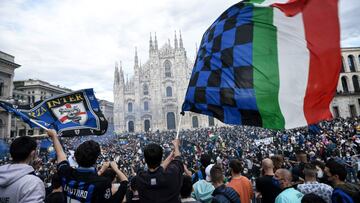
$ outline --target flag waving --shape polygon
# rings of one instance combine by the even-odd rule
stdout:
[[[204,33],[187,91],[182,109],[184,111],[191,111],[215,117],[227,124],[249,125],[275,129],[286,129],[304,126],[332,118],[329,107],[335,93],[341,66],[340,37],[338,13],[338,0],[251,0],[238,3],[226,10]]]
[[[0,100],[0,106],[7,111],[12,113],[19,117],[31,127],[39,127],[41,125],[47,128],[53,128],[58,132],[59,136],[70,136],[93,135],[101,135],[105,134],[108,126],[107,120],[105,118],[100,109],[99,104],[93,92],[93,89],[84,89],[86,90],[81,90],[56,96],[37,103],[34,107],[28,106],[18,106]]]

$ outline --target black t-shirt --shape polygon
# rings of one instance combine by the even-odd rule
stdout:
[[[64,192],[66,196],[67,202],[81,202],[102,203],[111,202],[111,181],[104,177],[98,176],[95,169],[74,169],[70,166],[68,161],[64,161],[58,164],[58,173],[61,179]]]
[[[112,201],[110,202],[122,202],[126,194],[128,186],[128,181],[123,181],[119,183],[121,184],[120,185],[117,191],[111,198]]]
[[[274,185],[273,182],[273,176],[269,175],[265,175],[265,176],[257,178],[256,181],[256,190],[261,193],[262,197],[262,202],[267,203],[271,203],[275,202],[276,197],[281,193],[281,189]]]
[[[64,192],[53,192],[55,193],[51,193],[46,197],[45,202],[46,203],[63,203],[67,201],[65,201],[65,197],[63,193]]]
[[[140,171],[136,178],[136,183],[138,190],[141,203],[180,203],[180,196],[179,196],[182,183],[182,175],[184,171],[183,165],[178,156],[167,166],[166,170],[160,166],[157,170],[153,172],[148,171]]]

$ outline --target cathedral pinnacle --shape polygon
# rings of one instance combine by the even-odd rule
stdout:
[[[137,47],[135,47],[135,67],[138,67],[138,60]]]
[[[178,42],[176,32],[175,30],[174,44],[175,49],[178,49]]]
[[[179,45],[181,50],[182,48],[183,50],[183,42],[181,33],[181,29],[179,32],[180,32],[180,37],[179,41],[180,45]]]
[[[149,46],[149,50],[150,52],[154,49],[153,44],[151,32],[150,31],[150,35]]]
[[[155,48],[156,52],[158,49],[158,45],[156,33],[155,31]]]

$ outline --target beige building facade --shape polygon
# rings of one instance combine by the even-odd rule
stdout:
[[[331,109],[334,117],[341,117],[345,118],[350,117],[355,117],[360,115],[360,81],[359,83],[360,75],[360,48],[342,48],[342,64],[341,71],[337,88],[337,91],[334,99],[331,105]]]
[[[15,57],[6,53],[0,51],[0,99],[3,100],[7,100],[11,99],[13,88],[13,84],[14,72],[16,68],[20,67],[20,65],[15,63]],[[11,115],[1,108],[0,109],[0,139],[2,139],[10,137],[11,123]]]

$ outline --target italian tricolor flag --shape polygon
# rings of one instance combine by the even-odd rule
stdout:
[[[303,126],[332,118],[329,108],[336,90],[341,65],[340,34],[338,15],[338,0],[253,0],[254,5],[252,18],[254,23],[253,38],[253,46],[254,86],[257,104],[262,120],[263,127],[283,129]]]
[[[340,34],[338,14],[338,0],[247,0],[236,4],[225,11],[204,33],[195,63],[183,105],[182,111],[191,111],[215,117],[227,124],[257,126],[275,129],[287,129],[305,126],[324,120],[331,119],[330,104],[335,94],[341,67]]]

